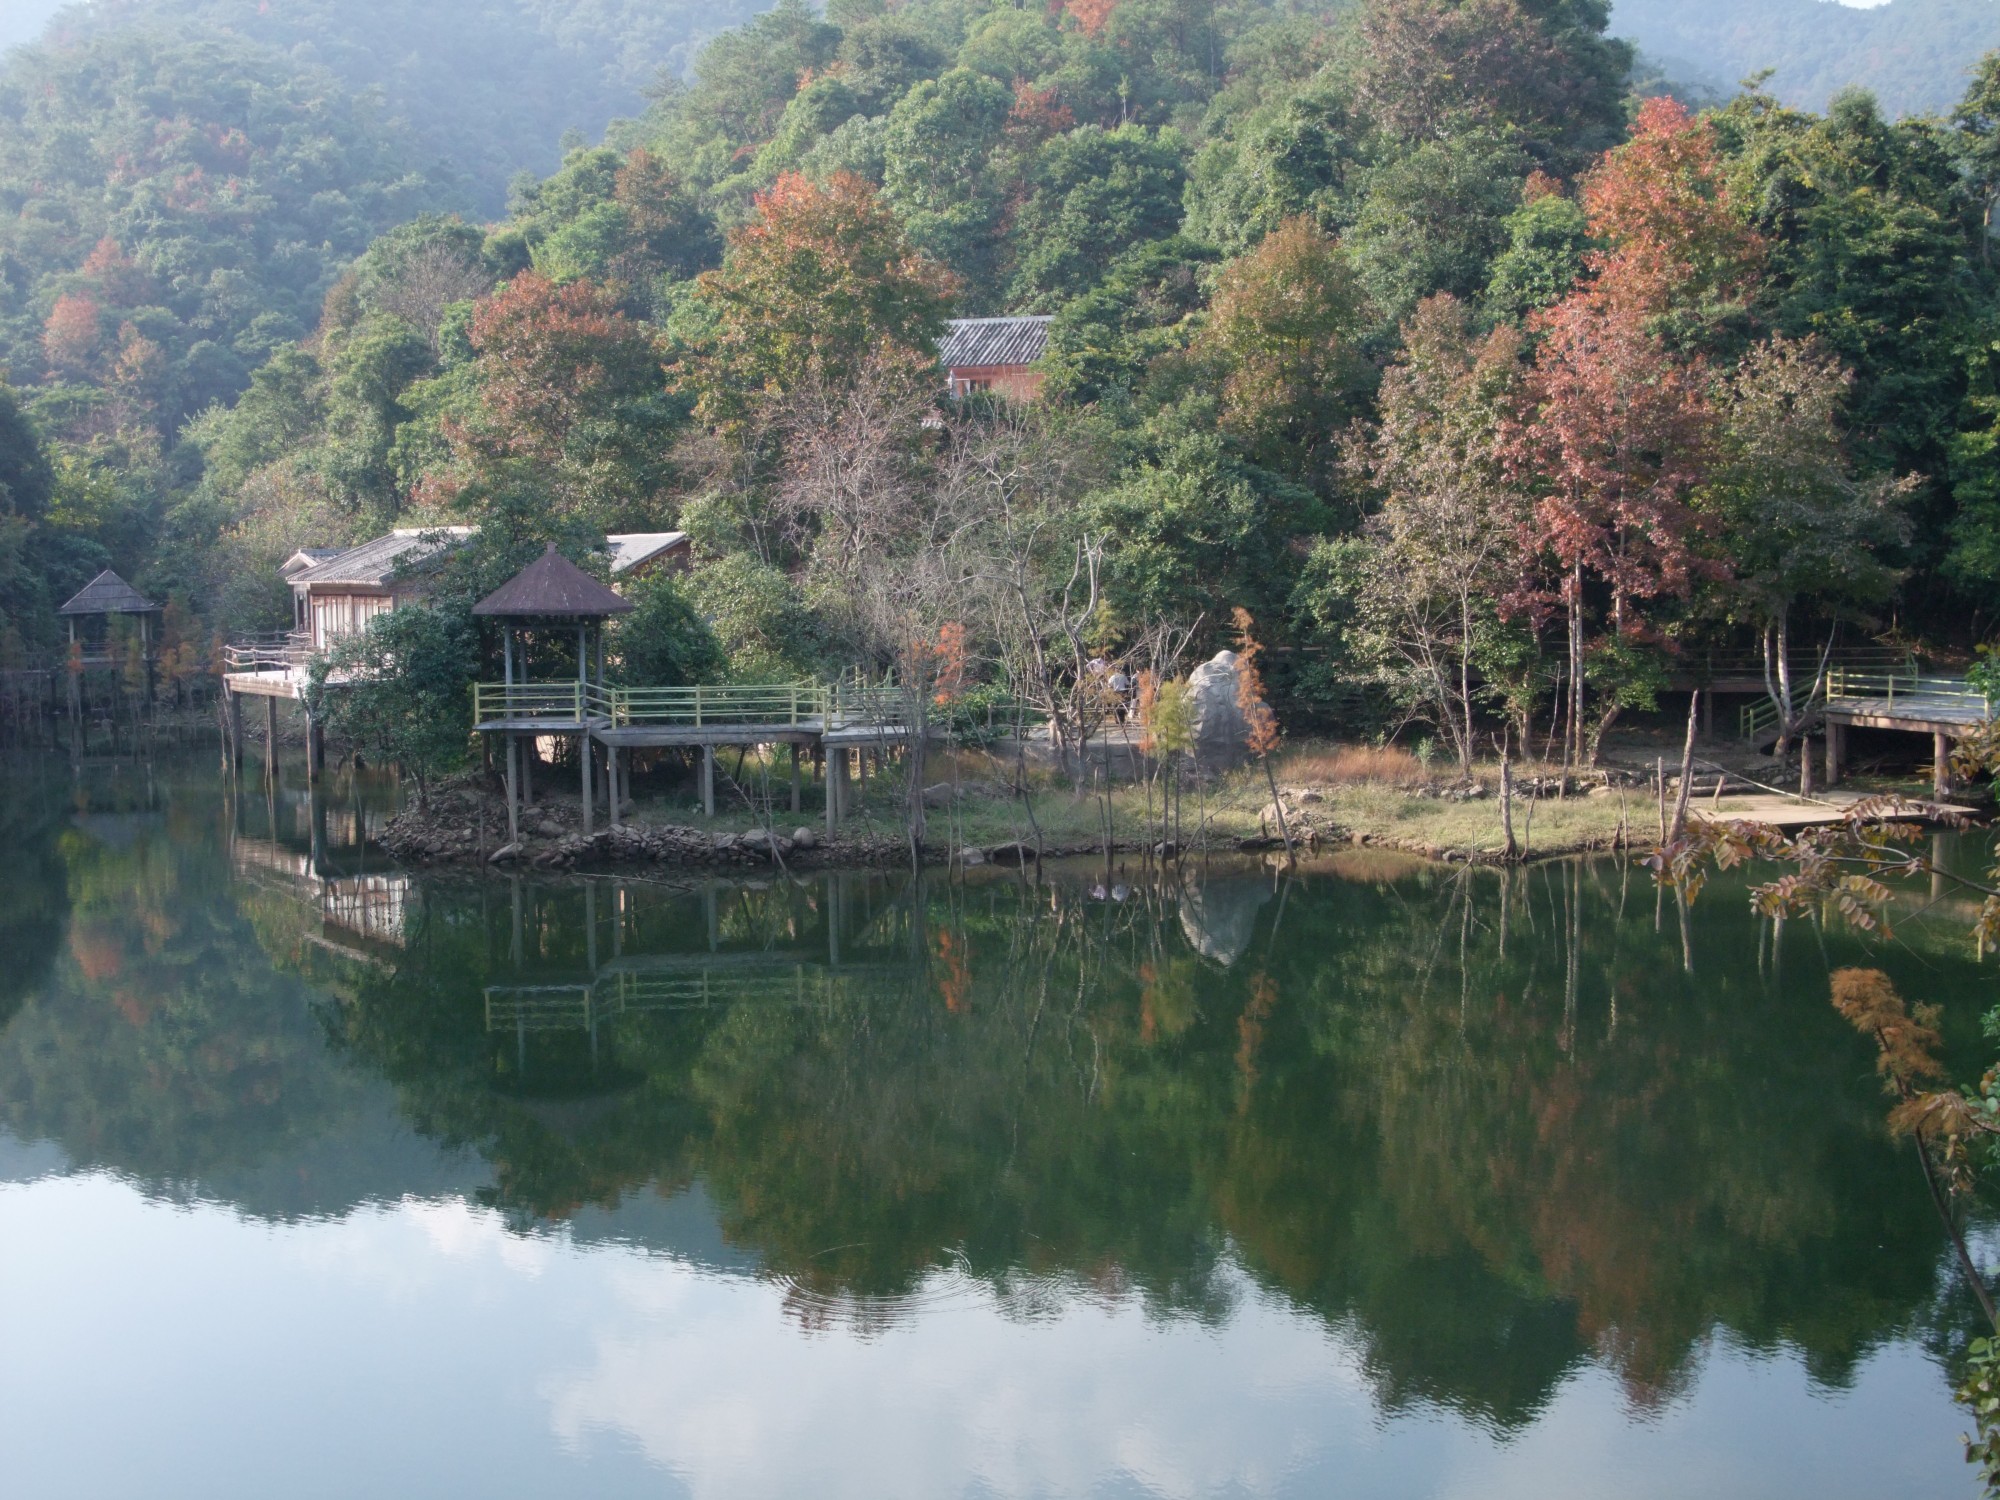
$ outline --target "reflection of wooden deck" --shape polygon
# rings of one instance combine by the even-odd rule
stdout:
[[[405,944],[405,925],[412,884],[407,876],[391,873],[321,876],[314,872],[311,857],[262,841],[237,839],[231,848],[232,864],[236,874],[252,883],[271,887],[317,910],[328,945],[368,958],[378,956],[369,950],[399,951]]]
[[[907,975],[907,965],[859,964],[833,968],[819,961],[756,955],[658,955],[616,959],[603,966],[593,978],[560,983],[491,985],[484,988],[488,1030],[524,1031],[587,1030],[615,1016],[640,1013],[701,1011],[747,1004],[804,1008],[829,1003],[854,979]]]

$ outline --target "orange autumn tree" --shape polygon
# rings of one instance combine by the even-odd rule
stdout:
[[[691,339],[682,381],[696,396],[698,416],[724,432],[739,432],[759,397],[785,395],[815,378],[838,386],[852,381],[872,359],[928,368],[958,285],[955,276],[911,246],[898,219],[870,182],[850,172],[836,172],[824,185],[789,172],[756,198],[751,220],[732,234],[722,266],[697,278],[696,309],[704,325]]]
[[[1270,759],[1280,740],[1280,732],[1275,714],[1268,704],[1258,662],[1262,647],[1254,635],[1254,622],[1248,611],[1239,606],[1231,611],[1239,639],[1236,668],[1237,682],[1237,704],[1245,722],[1247,749],[1258,758],[1264,771],[1288,858],[1292,855],[1293,846]]]

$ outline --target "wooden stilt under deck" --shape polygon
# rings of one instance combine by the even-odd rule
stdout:
[[[273,697],[266,697],[266,725],[265,772],[267,779],[276,780],[276,753],[278,726],[277,699]]]
[[[1835,787],[1841,780],[1844,769],[1844,748],[1845,726],[1836,721],[1829,720],[1824,726],[1825,742],[1824,772],[1826,787]]]
[[[796,816],[801,810],[801,747],[795,740],[790,746],[790,810]]]
[[[700,774],[703,812],[706,817],[713,818],[715,814],[714,772],[715,768],[715,746],[711,743],[702,746],[701,770]]]
[[[240,771],[243,763],[243,723],[242,694],[230,690],[227,694],[229,701],[229,724],[231,765]]]
[[[1933,731],[1933,795],[1941,799],[1949,795],[1951,788],[1951,745],[1949,735],[1942,731]]]
[[[506,737],[506,755],[505,770],[509,845],[519,846],[519,807],[518,803],[519,785],[518,769],[520,757],[518,737],[509,733]]]

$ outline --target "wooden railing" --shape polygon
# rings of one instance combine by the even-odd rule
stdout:
[[[1911,671],[1857,669],[1844,666],[1829,671],[1827,700],[1880,700],[1893,713],[1900,698],[1912,712],[1941,708],[1953,713],[1972,713],[1981,718],[1992,718],[1992,700],[1961,677],[1927,676]]]
[[[475,722],[509,719],[541,719],[577,722],[586,717],[613,726],[684,726],[688,727],[771,726],[820,728],[870,724],[897,725],[907,717],[907,704],[901,690],[892,686],[814,683],[701,685],[678,687],[607,687],[570,681],[547,683],[477,683],[473,689]]]
[[[829,690],[813,683],[618,688],[610,689],[612,721],[616,725],[683,725],[693,727],[742,725],[795,725],[824,719],[831,701]]]
[[[1765,663],[1761,653],[1732,653],[1720,655],[1686,657],[1674,666],[1675,673],[1692,675],[1701,680],[1738,679],[1764,680]],[[1871,645],[1840,648],[1834,652],[1831,664],[1857,670],[1915,670],[1915,660],[1906,650],[1896,647]],[[1818,651],[1792,653],[1789,660],[1791,681],[1801,691],[1810,686],[1819,670],[1820,658]]]
[[[1741,709],[1739,717],[1740,736],[1744,741],[1754,743],[1759,736],[1769,730],[1776,730],[1780,717],[1777,705],[1766,698],[1754,701]]]
[[[549,683],[476,683],[472,689],[475,722],[533,719],[580,723],[586,720],[608,723],[613,719],[613,704],[609,693],[596,685],[573,681]]]
[[[243,635],[224,646],[224,669],[233,672],[285,671],[304,668],[313,655],[310,634],[304,630]]]

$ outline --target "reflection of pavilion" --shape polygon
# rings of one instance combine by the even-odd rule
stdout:
[[[913,973],[914,959],[906,941],[885,932],[885,918],[902,909],[897,903],[883,911],[855,910],[847,875],[824,875],[823,931],[807,942],[750,951],[721,951],[716,903],[722,882],[707,881],[700,892],[710,943],[708,952],[624,953],[628,892],[614,880],[609,893],[610,953],[600,960],[598,882],[585,883],[584,900],[587,937],[582,966],[568,975],[484,986],[487,1030],[514,1032],[522,1041],[533,1032],[589,1032],[594,1049],[599,1025],[615,1017],[632,1014],[718,1010],[745,1004],[802,1008],[833,1003],[856,979],[874,984]],[[512,877],[512,950],[516,969],[524,966],[525,936],[520,877]]]
[[[651,955],[610,960],[591,979],[565,984],[487,986],[484,990],[488,1030],[589,1030],[611,1018],[630,1013],[696,1011],[748,1003],[803,1007],[831,1002],[850,979],[896,977],[908,972],[906,964],[851,964],[835,970],[822,960],[808,962],[788,954],[756,955]]]
[[[352,803],[332,803],[319,786],[305,791],[267,785],[265,795],[243,794],[233,797],[229,845],[232,868],[240,878],[317,908],[322,931],[308,938],[347,956],[375,960],[403,946],[410,880],[385,857],[369,850],[388,820],[389,812]]]

